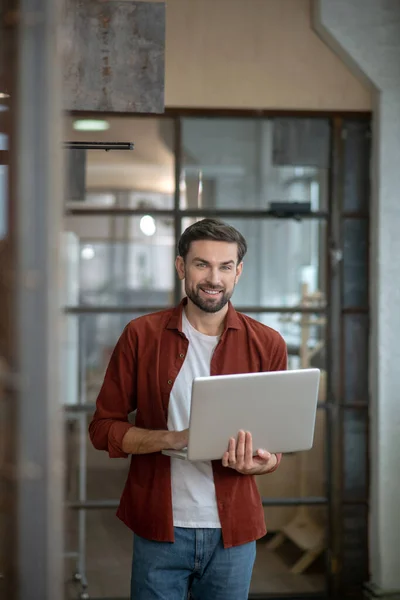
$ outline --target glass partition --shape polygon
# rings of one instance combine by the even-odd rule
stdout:
[[[368,396],[362,373],[367,373],[368,272],[367,163],[365,125],[352,125],[341,119],[314,117],[216,116],[199,112],[197,116],[171,115],[156,117],[105,116],[108,128],[100,133],[75,130],[76,115],[66,118],[66,139],[134,142],[133,152],[87,150],[72,161],[67,188],[63,243],[66,322],[63,359],[69,443],[68,501],[102,505],[102,509],[83,509],[77,514],[70,510],[68,524],[69,548],[78,547],[78,572],[87,578],[91,597],[128,596],[132,538],[113,516],[129,468],[127,461],[112,461],[92,448],[87,438],[87,425],[113,348],[125,325],[135,317],[174,305],[185,291],[175,274],[174,260],[179,236],[186,227],[208,214],[222,219],[241,231],[248,243],[243,272],[232,299],[235,308],[281,333],[287,344],[289,369],[316,367],[321,370],[319,399],[313,448],[309,452],[285,455],[279,469],[270,476],[257,478],[269,532],[259,543],[250,596],[297,597],[323,594],[332,575],[327,557],[331,552],[330,523],[351,529],[350,518],[367,493],[366,441],[368,422],[366,411]],[[331,417],[332,403],[337,407],[346,460],[340,464],[344,492],[334,489],[338,506],[344,505],[344,521],[335,516],[332,503],[332,454],[342,450],[331,447],[335,424]],[[338,278],[329,252],[335,235],[335,249],[343,251]],[[339,395],[333,399],[330,379],[333,361],[340,362],[335,389]],[[352,537],[344,550],[353,561],[352,544],[360,550],[361,542]],[[342,139],[344,166],[333,162],[339,155],[338,140]],[[332,329],[332,315],[340,314],[337,328]],[[357,525],[364,532],[365,518],[363,513]],[[336,126],[344,135],[330,136]],[[340,293],[334,295],[331,287],[340,285]],[[357,156],[362,145],[362,160]]]
[[[326,121],[321,122],[321,142],[324,152],[320,154],[313,145],[314,138],[310,130],[308,143],[301,145],[306,132],[299,128],[305,120],[288,119],[283,134],[280,119],[185,118],[182,122],[182,167],[179,185],[181,210],[212,208],[216,209],[267,210],[273,208],[276,203],[306,203],[312,211],[324,210],[327,206],[328,178],[327,153],[329,149],[329,128]]]

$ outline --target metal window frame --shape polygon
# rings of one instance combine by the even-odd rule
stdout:
[[[148,213],[154,216],[169,216],[173,219],[176,246],[181,232],[182,220],[186,217],[218,216],[222,218],[265,219],[314,219],[327,222],[326,241],[326,289],[329,300],[327,306],[309,309],[300,307],[272,306],[237,307],[241,312],[256,313],[302,313],[323,314],[327,316],[327,361],[326,368],[328,380],[327,401],[318,410],[326,410],[327,416],[325,424],[325,465],[326,493],[324,497],[287,498],[263,498],[263,506],[284,506],[323,505],[327,507],[327,542],[325,579],[326,587],[323,594],[332,598],[340,588],[340,576],[339,572],[342,553],[341,527],[342,507],[348,505],[368,505],[368,498],[359,498],[343,501],[341,491],[343,442],[341,413],[353,409],[368,411],[368,404],[346,404],[342,403],[340,357],[342,342],[335,332],[340,331],[341,315],[368,313],[368,307],[342,308],[340,278],[335,277],[331,252],[333,245],[340,243],[340,219],[369,219],[369,215],[364,212],[340,212],[343,174],[343,119],[348,118],[355,120],[370,121],[372,113],[337,111],[328,112],[302,111],[265,111],[174,108],[166,110],[163,115],[118,115],[124,117],[170,119],[174,127],[175,176],[174,206],[171,210],[157,209],[149,210],[115,207],[99,208],[65,204],[65,215],[114,217],[141,216]],[[298,118],[329,118],[331,130],[328,193],[328,210],[298,215],[279,215],[269,210],[234,210],[222,209],[180,210],[179,184],[182,162],[182,121],[185,117],[259,119],[271,118],[280,116]],[[65,314],[126,314],[134,312],[150,312],[167,308],[156,306],[66,306]],[[115,508],[118,501],[110,500],[91,501],[81,497],[79,501],[67,504],[73,510],[82,510]],[[181,284],[176,274],[174,289],[174,303],[179,303],[181,296]],[[85,411],[90,409],[86,406],[67,407],[66,412]],[[296,594],[297,599],[304,594]],[[78,116],[83,113],[71,113]],[[271,597],[267,594],[259,597]]]

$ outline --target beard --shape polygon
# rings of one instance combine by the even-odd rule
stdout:
[[[229,292],[220,288],[205,284],[196,286],[196,289],[190,289],[185,283],[185,291],[188,298],[200,309],[208,313],[216,313],[226,306],[233,294],[234,288]],[[214,297],[210,297],[208,298],[203,295],[201,289],[216,290],[220,292]]]

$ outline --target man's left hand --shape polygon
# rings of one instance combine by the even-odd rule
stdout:
[[[257,450],[257,453],[253,456],[252,436],[250,432],[239,431],[237,442],[234,438],[230,438],[227,452],[225,452],[222,459],[222,463],[224,467],[229,467],[242,474],[251,475],[258,475],[267,473],[273,469],[276,465],[278,460],[275,454],[272,454],[265,450]]]

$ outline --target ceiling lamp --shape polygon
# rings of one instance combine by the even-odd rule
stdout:
[[[81,119],[74,121],[73,126],[74,130],[79,131],[90,131],[92,132],[109,130],[110,126],[109,122],[105,120],[95,119]]]
[[[140,223],[140,228],[143,234],[147,236],[152,236],[155,234],[156,230],[156,226],[155,221],[153,217],[149,215],[146,215],[141,218]]]
[[[86,246],[82,248],[81,253],[82,258],[86,260],[90,260],[94,258],[95,254],[94,248],[90,245],[86,245]]]

